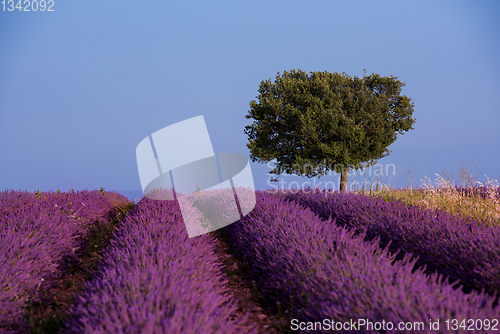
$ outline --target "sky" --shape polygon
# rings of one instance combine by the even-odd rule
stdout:
[[[416,186],[425,175],[433,178],[436,173],[453,173],[467,159],[476,169],[480,181],[499,179],[500,109],[498,101],[500,89],[500,2],[451,0],[435,1],[320,1],[152,1],[145,3],[134,1],[54,1],[53,11],[10,12],[0,4],[0,190],[60,191],[106,188],[124,193],[141,192],[135,148],[142,140],[158,130],[190,118],[203,115],[214,151],[238,153],[250,157],[244,127],[253,121],[246,118],[250,101],[257,99],[259,83],[291,69],[336,72],[361,77],[364,71],[395,77],[407,84],[401,92],[415,102],[414,129],[400,136],[389,148],[393,153],[379,161],[385,182],[397,187],[407,187],[409,169],[414,174]],[[268,165],[250,162],[256,189],[272,189]],[[298,187],[311,180],[304,177],[282,176],[282,187]],[[338,175],[331,174],[316,181],[316,185],[329,181],[338,184]],[[375,176],[366,174],[350,175],[350,181]],[[396,175],[390,178],[391,169],[395,165]]]

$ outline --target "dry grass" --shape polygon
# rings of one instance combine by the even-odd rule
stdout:
[[[423,182],[423,187],[418,189],[413,189],[410,187],[403,189],[386,188],[380,191],[368,193],[371,195],[380,197],[386,201],[402,200],[409,206],[417,206],[424,208],[436,209],[459,215],[467,221],[477,220],[483,224],[500,226],[500,191],[498,181],[494,180],[489,180],[484,185],[476,181],[474,186],[470,182],[463,186],[458,186],[454,184],[445,176],[436,174],[437,178],[433,181],[427,177]]]

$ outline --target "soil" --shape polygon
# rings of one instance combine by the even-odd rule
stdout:
[[[288,320],[284,317],[279,317],[276,312],[268,308],[262,307],[259,295],[252,283],[245,279],[243,270],[240,269],[240,260],[233,255],[229,246],[225,240],[221,231],[210,232],[216,241],[216,253],[219,257],[223,265],[228,278],[228,285],[230,292],[238,303],[238,309],[233,317],[241,317],[248,313],[249,319],[248,324],[255,324],[259,334],[263,334],[282,333],[290,331],[290,325]]]

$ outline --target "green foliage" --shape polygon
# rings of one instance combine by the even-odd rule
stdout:
[[[395,141],[398,135],[411,129],[415,121],[412,117],[414,106],[409,97],[400,94],[405,84],[394,77],[382,77],[378,74],[365,75],[361,78],[348,76],[344,73],[314,72],[306,73],[299,69],[277,74],[274,84],[270,79],[260,83],[258,101],[251,101],[249,113],[245,118],[254,120],[253,124],[245,127],[245,133],[250,138],[247,146],[251,152],[252,162],[268,163],[276,158],[276,166],[270,173],[276,175],[284,173],[302,175],[310,177],[327,175],[328,169],[340,173],[349,169],[359,169],[374,165],[378,159],[389,155],[388,147]]]

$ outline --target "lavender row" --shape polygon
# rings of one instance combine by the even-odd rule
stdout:
[[[439,210],[423,209],[416,206],[408,208],[402,201],[386,202],[380,199],[358,194],[337,192],[327,194],[320,190],[305,189],[297,192],[283,193],[279,195],[286,199],[292,199],[308,207],[322,218],[334,218],[338,224],[366,232],[366,239],[371,240],[379,236],[382,248],[389,244],[392,252],[411,253],[419,257],[416,265],[419,267],[426,266],[428,272],[438,272],[453,281],[459,280],[465,291],[485,289],[486,293],[493,294],[500,292],[500,228],[481,225],[476,220],[468,223],[459,217]]]
[[[254,210],[240,221],[225,228],[224,232],[232,248],[245,265],[248,279],[254,280],[264,296],[274,303],[279,302],[290,312],[292,318],[305,322],[314,322],[332,319],[338,322],[347,322],[367,319],[372,322],[391,322],[395,327],[400,322],[411,322],[420,321],[427,325],[430,319],[443,321],[447,318],[464,319],[499,319],[500,309],[493,307],[494,297],[474,292],[467,295],[441,279],[437,274],[427,275],[420,269],[414,271],[415,260],[408,255],[397,261],[389,251],[378,247],[378,239],[368,243],[364,241],[365,234],[355,235],[353,231],[339,226],[332,220],[322,220],[309,209],[293,201],[286,201],[265,192],[257,192],[257,204]],[[367,327],[348,328],[347,332],[375,332]],[[439,333],[449,332],[441,325]]]
[[[72,308],[72,318],[66,325],[68,333],[252,333],[253,329],[245,325],[246,318],[231,320],[230,316],[237,308],[236,302],[227,294],[226,281],[214,250],[214,239],[207,234],[194,238],[188,238],[178,204],[173,201],[160,201],[143,198],[132,210],[120,226],[104,255],[99,274],[87,285],[84,293]],[[204,219],[194,207],[189,213],[184,205],[183,214],[199,220]]]
[[[91,191],[87,190],[72,192],[52,192],[31,193],[23,191],[6,191],[0,192],[0,221],[17,212],[29,210],[31,206],[42,204],[48,207],[53,206],[66,213],[72,218],[76,219],[83,224],[88,225],[96,222],[108,220],[116,216],[120,209],[130,204],[130,201],[125,197],[115,192],[107,192],[96,190]]]
[[[60,275],[60,266],[65,258],[72,255],[78,250],[88,231],[88,227],[97,220],[105,220],[112,213],[116,205],[120,205],[129,201],[121,195],[108,193],[106,197],[101,192],[90,192],[86,191],[68,194],[44,193],[37,194],[13,191],[2,191],[0,196],[0,329],[5,332],[18,331],[25,329],[26,324],[23,323],[22,314],[25,302],[32,298],[38,289],[43,288],[52,279]]]
[[[456,186],[454,190],[462,196],[479,197],[485,199],[496,200],[500,200],[500,186],[488,185],[477,185],[470,187]]]

